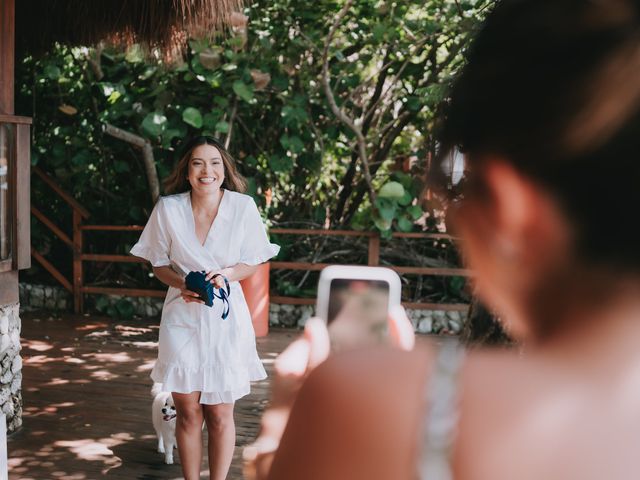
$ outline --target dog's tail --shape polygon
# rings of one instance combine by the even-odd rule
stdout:
[[[162,392],[163,384],[161,383],[154,382],[154,383],[151,390],[151,395],[152,397],[156,397],[158,394]]]

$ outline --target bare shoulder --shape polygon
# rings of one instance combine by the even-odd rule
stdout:
[[[413,459],[415,454],[416,438],[421,428],[415,421],[424,409],[423,392],[433,350],[426,346],[408,352],[392,349],[378,349],[335,355],[314,371],[301,389],[278,453],[274,461],[271,478],[344,479],[411,478],[413,474]]]

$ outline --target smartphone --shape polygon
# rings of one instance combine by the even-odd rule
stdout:
[[[322,270],[319,281],[316,314],[327,323],[332,350],[336,351],[366,347],[388,343],[387,319],[390,309],[401,303],[401,284],[399,276],[392,270],[383,267],[342,266],[334,265]]]

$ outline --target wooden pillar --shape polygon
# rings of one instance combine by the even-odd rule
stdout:
[[[15,62],[14,58],[15,42],[15,0],[0,0],[0,114],[14,114],[14,66]]]
[[[78,210],[74,208],[73,213],[73,283],[74,305],[74,311],[79,314],[84,312],[83,297],[83,267],[81,258],[83,247],[83,239],[81,227],[82,219],[82,215]]]
[[[14,64],[15,32],[15,0],[0,0],[0,114],[14,114]],[[18,272],[14,270],[0,273],[0,304],[6,304],[13,303],[18,301]]]

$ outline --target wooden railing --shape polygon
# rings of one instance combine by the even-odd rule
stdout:
[[[274,234],[308,235],[319,236],[334,236],[363,237],[368,238],[368,251],[367,266],[380,266],[380,237],[377,232],[363,231],[338,230],[299,229],[271,228],[269,233]],[[470,276],[470,270],[459,268],[424,267],[384,265],[400,274],[409,274],[443,276],[461,276],[466,277]],[[281,261],[270,261],[271,269],[283,269],[313,271],[321,270],[332,263],[291,262]],[[453,303],[402,302],[406,308],[464,311],[468,309],[468,304]],[[393,232],[392,238],[434,239],[445,240],[456,240],[451,235],[439,233],[411,233]],[[317,301],[313,298],[306,298],[272,295],[269,299],[275,303],[306,305],[312,305]]]
[[[31,171],[54,191],[72,210],[72,237],[68,235],[53,221],[32,204],[31,209],[32,215],[39,220],[71,249],[73,254],[73,277],[71,282],[59,271],[57,267],[47,260],[43,254],[32,248],[31,253],[33,258],[45,268],[61,285],[72,293],[74,298],[74,311],[80,314],[83,310],[82,288],[83,284],[82,253],[83,245],[80,227],[83,219],[89,218],[89,212],[68,193],[64,190],[50,177],[38,167],[34,166]]]
[[[143,230],[144,226],[132,225],[124,226],[83,224],[83,220],[88,219],[90,215],[76,200],[58,186],[48,175],[35,166],[32,171],[57,193],[73,209],[73,223],[71,237],[36,208],[32,206],[32,214],[73,251],[73,278],[71,282],[39,252],[32,250],[33,257],[60,283],[74,295],[74,311],[81,314],[84,309],[84,294],[108,294],[128,296],[161,297],[166,296],[166,290],[90,286],[84,285],[83,262],[102,262],[147,263],[144,259],[128,255],[83,253],[83,236],[85,232],[93,231],[126,232],[138,232]],[[338,230],[272,228],[269,233],[280,235],[295,235],[363,237],[368,238],[368,248],[367,265],[376,266],[380,264],[380,237],[377,232]],[[385,265],[401,274],[433,275],[440,276],[469,276],[470,272],[465,269],[455,268],[422,267]],[[271,268],[308,271],[318,271],[331,264],[325,263],[270,261]],[[460,304],[407,302],[403,304],[409,308],[466,311],[468,304]],[[450,235],[437,233],[401,233],[397,232],[392,234],[392,238],[404,238],[454,240]],[[307,305],[314,304],[316,299],[276,295],[272,295],[269,301],[282,304]]]

